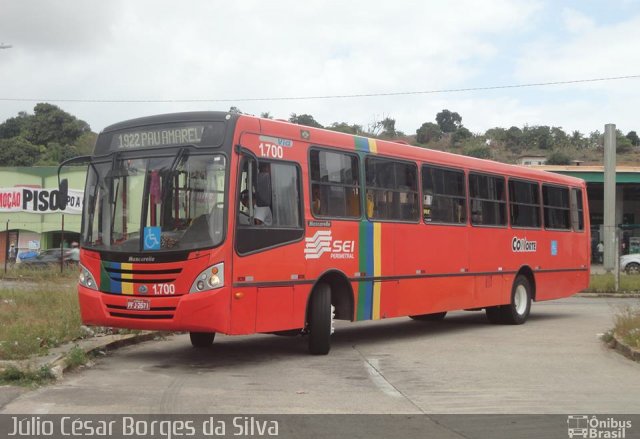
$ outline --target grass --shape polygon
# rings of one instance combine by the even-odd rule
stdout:
[[[87,355],[83,349],[77,346],[75,346],[68,352],[65,359],[65,363],[67,367],[72,368],[76,368],[87,363],[89,359]]]
[[[615,292],[615,279],[613,274],[598,274],[594,275],[591,275],[589,288],[585,291],[590,292]],[[619,292],[640,292],[640,275],[628,275],[624,274],[620,276],[620,283]]]
[[[80,270],[76,267],[72,266],[65,267],[61,274],[60,266],[39,269],[19,268],[19,263],[15,266],[7,269],[6,273],[1,265],[0,267],[0,279],[27,281],[36,281],[34,282],[49,280],[66,280],[77,279]]]
[[[84,335],[82,330],[76,289],[73,282],[66,280],[53,282],[46,279],[42,279],[29,288],[11,289],[3,289],[0,281],[0,360],[14,360],[25,359],[34,354],[45,354],[49,348],[80,338]]]
[[[16,385],[29,387],[33,387],[53,381],[55,378],[49,368],[45,366],[35,371],[29,370],[22,370],[12,366],[0,372],[0,384],[9,385]]]
[[[628,345],[633,348],[640,349],[640,308],[634,308],[628,307],[621,311],[615,318],[614,332],[619,337]]]

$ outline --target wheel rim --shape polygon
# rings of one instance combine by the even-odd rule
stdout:
[[[640,273],[640,265],[636,264],[630,264],[627,269],[627,271],[631,274],[636,274]]]
[[[527,291],[524,285],[518,285],[515,292],[514,297],[514,302],[516,313],[523,316],[526,311],[527,305],[527,298],[528,296]]]

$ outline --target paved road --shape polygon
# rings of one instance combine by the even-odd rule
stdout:
[[[611,327],[616,308],[639,300],[570,298],[558,301],[535,304],[529,322],[521,326],[495,326],[487,323],[483,312],[458,312],[437,323],[414,322],[408,319],[394,319],[382,322],[338,325],[331,354],[317,358],[306,354],[306,339],[260,335],[245,337],[218,337],[213,348],[204,351],[191,348],[186,335],[173,336],[169,339],[121,349],[97,361],[96,366],[69,375],[60,383],[29,392],[12,394],[9,390],[0,388],[0,412],[9,413],[403,413],[640,413],[640,365],[607,349],[597,336]]]

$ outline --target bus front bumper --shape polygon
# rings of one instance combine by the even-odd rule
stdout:
[[[229,333],[230,292],[228,287],[199,293],[170,296],[137,296],[103,293],[78,285],[78,291],[82,322],[87,325],[152,330]],[[133,301],[138,301],[146,307],[148,304],[149,310],[140,310],[128,309]]]

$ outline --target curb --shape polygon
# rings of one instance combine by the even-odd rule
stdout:
[[[16,360],[0,361],[0,372],[9,367],[14,367],[20,370],[37,370],[45,367],[49,368],[56,381],[62,379],[64,373],[73,368],[66,363],[67,357],[73,348],[79,347],[84,351],[85,355],[89,355],[97,353],[101,351],[109,351],[128,346],[148,341],[154,340],[163,333],[154,331],[146,331],[140,334],[110,335],[82,340],[76,343],[71,342],[57,348],[62,352],[53,355],[31,358],[24,360]]]
[[[581,292],[574,295],[576,297],[583,297],[592,298],[596,297],[603,298],[640,298],[640,292],[633,291],[633,292],[624,293],[617,292],[619,293],[609,292]]]
[[[635,348],[628,345],[616,334],[613,334],[613,337],[609,344],[610,347],[626,357],[636,362],[640,362],[640,349]]]

